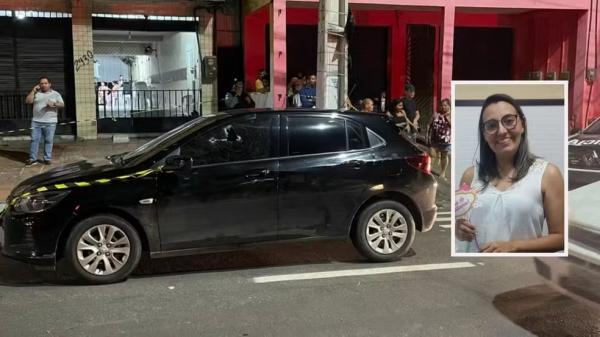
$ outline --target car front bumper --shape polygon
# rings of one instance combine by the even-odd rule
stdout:
[[[0,205],[0,247],[2,255],[12,259],[24,262],[43,269],[53,269],[56,263],[56,256],[55,251],[49,251],[37,244],[35,237],[37,237],[40,231],[39,227],[40,221],[29,217],[14,217],[9,214],[7,203],[2,202]]]

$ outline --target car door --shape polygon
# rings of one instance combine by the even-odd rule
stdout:
[[[162,250],[169,250],[244,243],[275,239],[277,228],[277,183],[278,161],[276,157],[278,149],[279,118],[277,114],[260,113],[233,117],[221,122],[207,130],[201,130],[184,141],[171,155],[187,164],[178,169],[165,169],[158,179],[158,215]]]
[[[373,157],[369,152],[365,126],[332,114],[318,114],[308,115],[293,113],[282,118],[283,127],[282,152],[288,156],[281,158],[279,177],[279,239],[290,239],[317,236],[345,236],[354,211],[358,206],[360,197],[369,185],[369,176],[373,169]]]

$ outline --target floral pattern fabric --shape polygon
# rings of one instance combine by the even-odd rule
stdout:
[[[431,127],[431,143],[436,144],[446,144],[451,142],[451,128],[449,120],[443,115],[439,114],[434,118]]]

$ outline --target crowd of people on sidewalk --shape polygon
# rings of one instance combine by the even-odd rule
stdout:
[[[385,93],[376,99],[366,98],[359,101],[357,109],[348,97],[346,101],[346,109],[368,113],[381,113],[387,115],[399,128],[406,136],[417,142],[418,134],[424,134],[426,142],[430,149],[430,155],[435,161],[434,165],[439,166],[440,170],[439,175],[441,179],[446,179],[446,172],[450,158],[451,129],[450,114],[451,107],[450,100],[446,98],[439,103],[439,111],[433,113],[427,125],[426,130],[421,130],[421,114],[417,106],[417,102],[415,98],[416,90],[412,84],[406,83],[403,97],[393,99],[386,105]],[[315,74],[305,75],[299,73],[290,79],[287,86],[287,108],[316,108],[317,78]],[[226,94],[224,101],[226,109],[243,108],[253,108],[257,106],[252,97],[244,88],[244,81],[235,79],[232,90]],[[256,92],[268,93],[270,89],[268,72],[261,68],[254,83]]]
[[[382,113],[388,116],[405,135],[415,141],[417,141],[417,136],[421,131],[420,123],[421,115],[415,99],[415,87],[411,84],[406,84],[405,89],[404,96],[391,100],[389,105],[385,105],[385,94],[382,94],[379,107],[372,98],[365,98],[358,102],[360,109],[356,109],[349,101],[347,104],[349,109],[367,113]],[[446,179],[446,171],[450,160],[451,138],[451,104],[449,99],[445,98],[439,104],[440,112],[434,112],[430,119],[425,131],[425,141],[430,148],[430,155],[436,161],[434,164],[440,167],[439,177],[444,180]]]

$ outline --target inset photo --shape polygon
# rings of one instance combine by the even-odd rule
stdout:
[[[567,222],[567,119],[568,81],[535,82],[531,81],[452,81],[452,186],[452,256],[567,256],[568,229]]]

